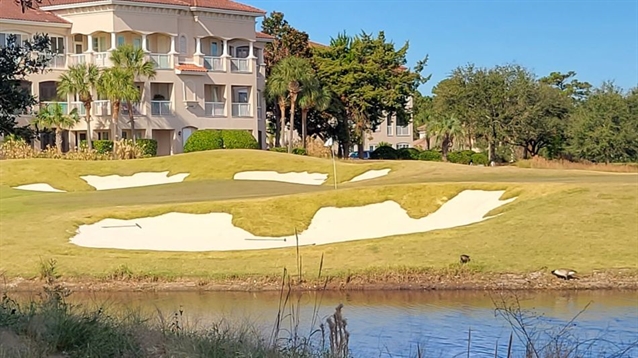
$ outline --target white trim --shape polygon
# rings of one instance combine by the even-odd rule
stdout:
[[[97,6],[113,4],[113,0],[104,0],[102,1],[86,2],[82,3],[66,4],[58,5],[42,6],[38,7],[42,10],[47,11],[56,10],[71,9],[84,7]]]
[[[19,25],[28,25],[35,26],[52,27],[71,28],[73,24],[69,23],[56,23],[41,21],[32,21],[22,20],[8,19],[4,19],[0,18],[0,23],[14,24]],[[46,24],[46,26],[43,26],[43,24]]]
[[[78,8],[107,5],[124,5],[142,7],[150,7],[168,9],[189,10],[193,12],[197,11],[249,16],[252,17],[261,17],[267,14],[264,12],[253,12],[221,9],[200,7],[192,7],[180,5],[163,4],[155,3],[142,3],[134,1],[118,0],[103,0],[101,1],[97,1],[80,3],[44,6],[39,7],[44,11],[59,10]]]
[[[234,10],[230,10],[214,8],[198,7],[189,7],[190,11],[194,12],[198,11],[205,12],[209,12],[227,14],[237,15],[241,15],[253,17],[261,17],[267,14],[265,13],[267,12],[254,12]]]

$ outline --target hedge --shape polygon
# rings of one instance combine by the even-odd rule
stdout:
[[[370,155],[371,160],[372,159],[377,159],[394,160],[398,159],[398,156],[397,151],[393,148],[389,146],[383,145],[384,146],[380,146],[373,151]]]
[[[100,154],[104,154],[109,153],[113,151],[113,141],[109,140],[93,140],[92,142],[92,146],[95,151]],[[80,143],[79,147],[88,147],[88,143],[87,140],[81,140]]]
[[[474,165],[488,165],[489,161],[488,157],[486,154],[482,153],[474,153],[473,155],[472,153],[471,159]]]
[[[419,149],[413,148],[402,148],[397,150],[398,159],[407,160],[418,160],[420,153]]]
[[[156,156],[157,154],[157,142],[155,139],[139,138],[141,139],[136,139],[136,145],[138,145],[141,149],[142,147],[143,154],[146,156]]]
[[[442,155],[440,152],[432,150],[424,150],[426,151],[422,151],[419,155],[419,160],[428,161],[442,161]]]
[[[189,136],[184,146],[184,153],[219,149],[223,149],[223,142],[222,135],[220,130],[197,130]]]
[[[472,155],[476,153],[475,152],[471,150],[465,150],[463,151],[459,151],[449,152],[447,156],[448,161],[452,163],[463,164],[469,164],[472,158]]]
[[[243,130],[221,130],[221,134],[223,143],[223,148],[228,149],[259,149],[259,145],[257,141],[252,134],[247,131]]]

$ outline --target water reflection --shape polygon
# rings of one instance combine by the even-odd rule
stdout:
[[[334,307],[341,303],[345,305],[344,312],[351,335],[350,346],[356,357],[406,357],[416,355],[417,345],[426,350],[426,356],[448,357],[467,352],[468,333],[471,329],[471,357],[493,357],[496,345],[504,358],[511,328],[503,319],[496,316],[494,303],[500,296],[495,293],[468,291],[380,291],[376,292],[348,292],[302,293],[291,296],[291,302],[299,309],[301,334],[308,336],[315,307],[321,321],[334,312]],[[106,305],[114,308],[129,307],[138,308],[148,314],[155,314],[159,311],[168,316],[182,308],[187,326],[202,327],[221,319],[238,324],[251,324],[266,334],[270,334],[279,306],[279,293],[273,292],[256,293],[240,292],[164,292],[160,293],[75,293],[70,299],[88,305]],[[588,309],[580,315],[570,331],[581,339],[590,339],[603,336],[614,343],[625,343],[638,340],[638,292],[604,291],[567,291],[563,292],[517,292],[522,309],[530,310],[542,316],[536,327],[565,324],[589,304]],[[283,328],[290,329],[292,325],[289,306],[282,324]],[[637,356],[635,351],[625,357]]]

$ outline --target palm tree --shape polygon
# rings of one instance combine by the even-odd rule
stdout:
[[[275,145],[277,147],[284,143],[284,134],[286,119],[287,97],[287,83],[285,83],[282,77],[272,77],[267,80],[265,95],[268,100],[276,102],[279,107],[279,117],[276,122]]]
[[[455,138],[462,138],[464,135],[464,129],[460,120],[455,115],[443,115],[434,120],[431,124],[431,130],[441,142],[443,159],[447,162],[447,155],[450,148],[453,145]]]
[[[131,86],[136,87],[134,82],[136,77],[145,77],[149,79],[153,79],[156,73],[153,63],[146,58],[144,51],[140,48],[135,48],[131,45],[123,45],[111,52],[111,61],[114,67],[118,67],[131,74]],[[129,119],[134,143],[136,139],[135,132],[135,122],[132,104],[137,101],[132,97],[128,98],[121,97],[125,101],[128,108]]]
[[[322,88],[318,80],[314,79],[308,83],[302,91],[299,98],[299,105],[301,109],[302,140],[304,149],[308,148],[307,147],[306,139],[307,135],[307,116],[309,111],[313,108],[319,111],[324,111],[329,107],[331,100],[330,94],[326,89]]]
[[[134,83],[134,78],[131,72],[125,70],[119,67],[113,67],[103,71],[98,81],[97,88],[98,92],[108,98],[111,104],[112,120],[112,138],[118,138],[118,122],[121,104],[122,101],[138,102],[141,96]]]
[[[80,64],[69,67],[68,73],[63,74],[60,79],[57,89],[58,95],[64,97],[71,95],[77,95],[84,106],[86,113],[85,118],[87,125],[87,136],[88,148],[92,150],[91,125],[91,110],[93,99],[93,92],[97,84],[99,76],[99,69],[93,64]]]
[[[282,105],[282,94],[284,87],[287,92],[290,103],[290,127],[289,129],[290,137],[288,145],[288,152],[292,153],[292,139],[294,131],[294,115],[298,97],[304,87],[313,81],[314,77],[314,72],[309,61],[300,57],[292,56],[280,61],[273,69],[269,83],[273,82],[272,94],[278,95],[280,108]],[[285,118],[285,107],[281,117]]]
[[[42,107],[33,120],[33,124],[47,128],[55,128],[56,141],[56,145],[58,152],[62,152],[62,131],[65,129],[69,129],[79,122],[80,119],[77,112],[77,108],[74,108],[67,116],[64,112],[64,110],[59,103],[54,103],[54,104]]]

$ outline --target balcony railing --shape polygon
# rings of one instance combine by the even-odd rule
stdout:
[[[250,117],[252,116],[249,103],[232,103],[232,116],[235,117]]]
[[[249,59],[245,58],[231,58],[231,71],[234,72],[250,72],[250,68]]]
[[[97,116],[107,116],[111,114],[111,105],[110,100],[95,100],[97,101],[93,101],[94,114]]]
[[[93,53],[93,63],[98,67],[106,67],[110,66],[109,56],[109,52],[97,52]]]
[[[212,71],[224,71],[224,67],[223,60],[221,57],[211,56],[204,56],[204,66],[207,70]]]
[[[205,102],[205,115],[215,117],[220,117],[225,116],[225,104],[222,102]]]
[[[166,54],[162,54],[152,53],[154,54],[150,54],[150,58],[156,69],[170,69],[171,67],[171,56],[173,55]]]
[[[121,114],[127,115],[129,114],[127,102],[122,101],[120,105],[120,110]],[[133,111],[133,115],[141,115],[141,112],[139,108],[139,105],[135,103],[133,103],[132,106]]]
[[[64,114],[68,114],[69,112],[69,107],[68,103],[64,102],[48,101],[44,101],[39,105],[42,107],[47,107],[55,105],[56,103],[60,105]]]
[[[86,113],[86,109],[83,103],[81,102],[76,101],[74,102],[70,102],[69,105],[68,110],[71,111],[74,109],[78,109],[77,110],[78,115],[85,115]]]
[[[170,114],[171,110],[171,102],[169,101],[163,101],[153,100],[155,101],[151,101],[151,114],[154,115],[166,115]]]
[[[398,126],[397,124],[397,136],[407,136],[411,135],[409,128],[409,126]]]
[[[388,123],[387,126],[386,135],[388,136],[392,136],[393,134],[393,127],[392,123]]]
[[[69,57],[68,65],[71,66],[77,65],[79,64],[83,64],[86,62],[86,58],[85,54],[70,54]]]
[[[54,54],[50,61],[49,65],[51,68],[62,69],[66,67],[66,56],[63,54]]]

